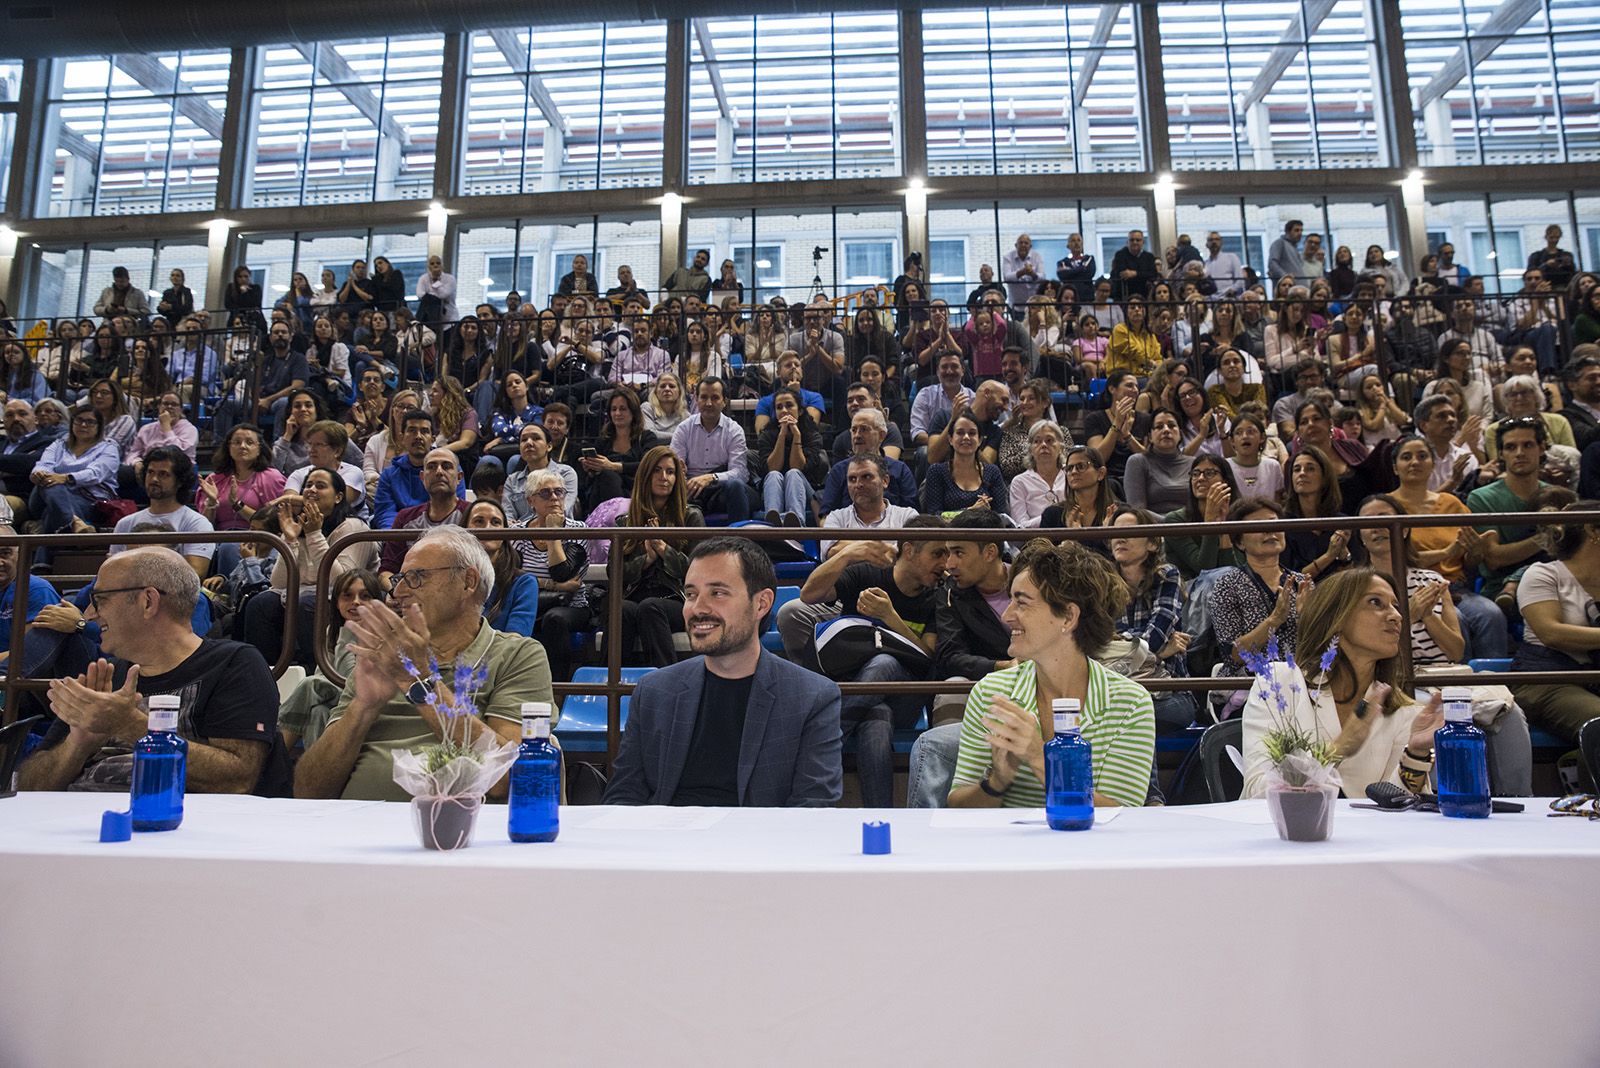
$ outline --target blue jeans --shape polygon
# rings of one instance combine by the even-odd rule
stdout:
[[[1465,647],[1463,661],[1480,658],[1503,659],[1510,655],[1507,621],[1503,612],[1494,602],[1479,594],[1462,590],[1457,608],[1462,624]]]
[[[914,725],[926,698],[921,696],[853,695],[843,700],[841,716],[845,735],[856,734],[856,763],[863,805],[868,808],[893,808],[893,731]],[[868,661],[853,680],[857,682],[891,682],[912,681],[914,676],[891,655],[879,654]]]
[[[920,735],[912,747],[909,764],[910,771],[907,794],[907,808],[939,808],[946,807],[957,761],[962,723],[956,722],[932,728]]]
[[[88,494],[78,487],[63,484],[47,487],[35,487],[30,496],[29,511],[39,517],[42,532],[49,534],[70,531],[74,518],[89,519],[95,502]]]
[[[792,469],[785,472],[768,472],[763,479],[763,508],[769,512],[792,513],[804,519],[808,512],[811,490],[809,482],[800,470]]]

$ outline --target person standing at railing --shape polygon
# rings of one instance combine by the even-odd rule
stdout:
[[[1563,315],[1561,298],[1554,295],[1552,282],[1537,267],[1530,267],[1524,274],[1524,287],[1506,304],[1508,324],[1506,345],[1525,344],[1534,347],[1542,373],[1553,373],[1558,366],[1559,325]]]
[[[1548,225],[1544,234],[1545,247],[1534,252],[1528,257],[1527,270],[1532,271],[1537,270],[1553,289],[1559,289],[1566,286],[1576,271],[1575,260],[1572,253],[1559,247],[1563,232],[1560,225]]]
[[[185,273],[180,269],[175,268],[170,272],[169,279],[171,283],[170,287],[164,291],[157,305],[157,311],[171,326],[176,327],[181,320],[193,314],[195,309],[193,293],[185,283]]]
[[[1268,261],[1268,279],[1274,286],[1285,277],[1300,280],[1306,278],[1306,266],[1299,247],[1303,232],[1302,220],[1292,219],[1286,222],[1282,234],[1274,240],[1269,250]]]
[[[112,284],[104,289],[94,306],[94,314],[107,319],[120,315],[131,315],[141,323],[148,319],[150,312],[146,293],[131,284],[128,269],[123,266],[116,266],[112,273]]]
[[[1038,250],[1034,248],[1029,234],[1020,234],[1016,239],[1014,247],[1003,254],[1001,264],[1002,279],[1005,283],[1013,316],[1020,316],[1028,300],[1036,291],[1044,276],[1044,262]]]

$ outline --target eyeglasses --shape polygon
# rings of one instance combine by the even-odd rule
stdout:
[[[1064,469],[1067,473],[1072,474],[1080,473],[1094,470],[1094,465],[1087,463],[1076,463],[1074,464],[1067,464]]]
[[[548,487],[537,491],[536,490],[534,496],[547,501],[563,500],[567,494],[565,487]]]
[[[1220,472],[1214,469],[1208,468],[1191,470],[1190,477],[1191,481],[1199,479],[1217,479],[1221,477]]]
[[[1582,817],[1591,820],[1600,819],[1600,799],[1591,794],[1574,794],[1552,800],[1549,806],[1552,811],[1548,815],[1553,816],[1563,816]]]
[[[425,576],[432,573],[444,571],[458,571],[464,569],[459,565],[451,565],[429,568],[415,568],[394,574],[388,582],[388,590],[392,593],[398,590],[402,583],[409,589],[415,590],[421,588],[425,580]]]
[[[95,590],[90,597],[91,605],[98,614],[103,610],[103,599],[115,594],[141,591],[145,589],[156,589],[156,592],[161,593],[160,589],[147,585]]]

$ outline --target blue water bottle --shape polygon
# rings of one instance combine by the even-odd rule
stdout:
[[[1082,736],[1079,726],[1080,702],[1069,697],[1052,701],[1054,737],[1044,745],[1046,814],[1049,827],[1054,830],[1074,831],[1091,829],[1094,823],[1093,802],[1093,774],[1090,743]]]
[[[511,769],[508,828],[512,842],[552,842],[559,834],[559,812],[561,753],[550,741],[552,709],[547,702],[527,702],[521,705],[523,739],[518,756]]]
[[[1491,811],[1491,796],[1487,766],[1485,734],[1473,724],[1470,689],[1462,687],[1450,687],[1443,690],[1446,722],[1435,734],[1435,747],[1439,808],[1445,816],[1461,818],[1487,818]]]
[[[163,831],[177,828],[182,820],[186,777],[187,741],[176,733],[179,719],[180,701],[177,695],[156,695],[149,699],[148,731],[133,747],[133,764],[131,794],[131,822],[133,831]]]

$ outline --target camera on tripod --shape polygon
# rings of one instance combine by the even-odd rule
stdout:
[[[831,250],[823,246],[815,246],[812,251],[812,255],[814,263],[820,263],[822,256]]]

